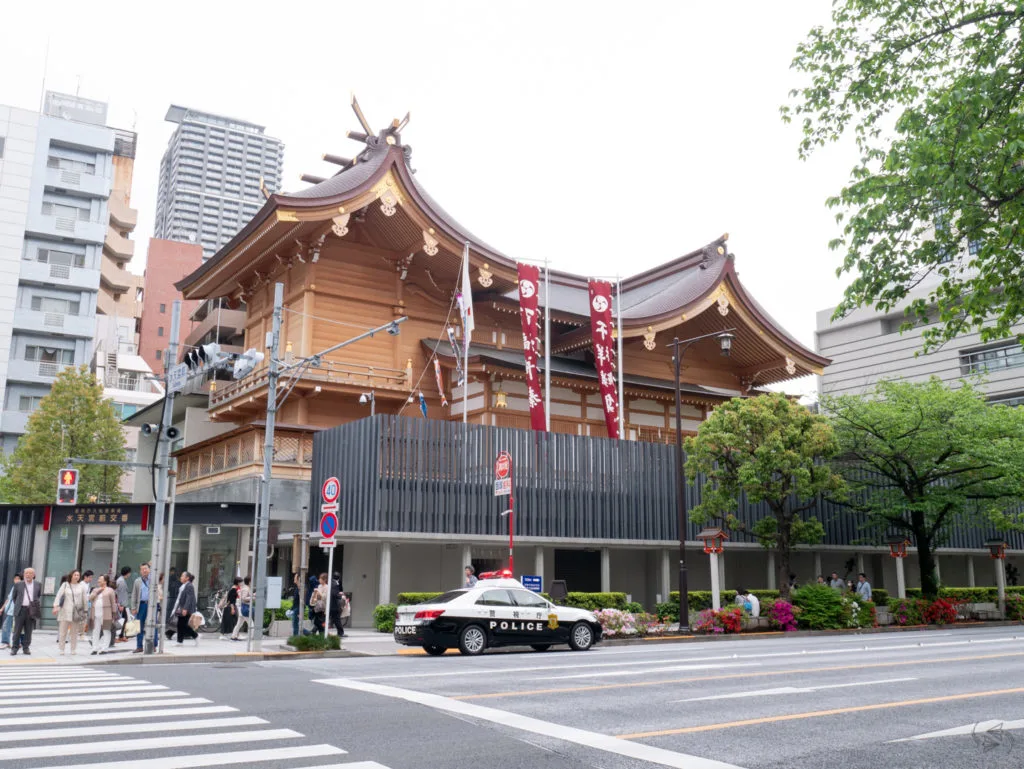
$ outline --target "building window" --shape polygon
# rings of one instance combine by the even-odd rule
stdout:
[[[159,312],[162,314],[166,312],[166,305],[162,302],[159,306]]]
[[[25,348],[24,360],[29,361],[34,361],[65,364],[69,365],[74,363],[74,351],[69,349],[46,348],[38,346],[30,345]]]
[[[85,266],[85,255],[52,249],[38,248],[36,252],[36,262],[45,263],[55,265],[81,268]],[[30,255],[26,255],[26,259],[30,259]]]
[[[981,248],[981,240],[970,240],[968,243],[968,249],[969,255],[977,255]]]
[[[19,411],[23,413],[33,413],[39,406],[43,396],[23,396],[25,395],[19,397]]]
[[[55,169],[66,170],[75,172],[93,174],[95,173],[95,163],[91,163],[65,158],[50,156],[48,158],[47,167]]]
[[[78,315],[80,308],[80,302],[62,299],[36,296],[31,298],[30,308],[35,311],[40,311],[48,313],[56,313],[68,315]]]
[[[1024,366],[1024,349],[1019,342],[1014,341],[997,347],[981,350],[962,352],[960,356],[960,362],[963,373],[968,374],[982,373],[993,370],[1013,368]]]
[[[112,404],[114,411],[118,418],[122,420],[133,416],[138,410],[139,406],[136,404],[130,404],[114,402]]]
[[[164,328],[162,327],[158,327],[158,337],[163,337],[164,335]]]
[[[155,356],[158,361],[162,360],[162,350],[157,348]]]

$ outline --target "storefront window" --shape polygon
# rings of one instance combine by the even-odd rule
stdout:
[[[47,625],[52,625],[52,615],[48,609],[52,608],[55,592],[59,587],[63,576],[68,574],[76,568],[76,560],[78,548],[79,526],[54,526],[50,532],[46,566],[46,573],[43,580],[44,588],[52,587],[51,591],[42,597],[43,618]]]
[[[238,558],[238,528],[221,527],[220,533],[211,535],[204,532],[201,539],[200,565],[197,583],[197,590],[201,606],[205,607],[209,598],[214,594],[227,589],[230,585],[235,574]]]
[[[125,566],[130,567],[132,571],[131,581],[138,576],[140,564],[150,562],[153,548],[153,533],[149,531],[143,531],[139,525],[122,525],[117,558],[116,572],[120,574],[120,569]]]

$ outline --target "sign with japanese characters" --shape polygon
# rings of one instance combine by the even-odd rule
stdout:
[[[539,267],[517,262],[521,327],[523,336],[524,366],[525,370],[531,426],[533,430],[543,431],[547,428],[539,372],[537,366],[539,349],[538,326]]]
[[[495,463],[494,470],[495,474],[494,495],[497,497],[511,495],[512,487],[512,479],[511,475],[512,465],[511,455],[506,450],[499,453]]]
[[[590,280],[589,285],[589,294],[591,325],[594,359],[599,379],[601,397],[609,438],[619,438],[619,409],[615,368],[613,324],[611,317],[611,284],[604,281]]]

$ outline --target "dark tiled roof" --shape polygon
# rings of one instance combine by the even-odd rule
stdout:
[[[292,193],[285,193],[281,196],[285,199],[300,198],[308,199],[319,198],[330,198],[345,194],[354,190],[372,178],[380,169],[388,158],[389,145],[382,144],[361,154],[360,161],[353,166],[342,171],[320,183]]]

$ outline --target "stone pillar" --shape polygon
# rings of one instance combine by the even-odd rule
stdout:
[[[601,560],[601,592],[611,592],[610,566],[610,548],[602,548],[600,552]]]
[[[252,546],[250,534],[251,534],[251,527],[241,527],[239,531],[238,545],[239,549],[237,556],[237,568],[241,576],[245,577],[252,574],[251,557],[251,550]]]
[[[719,579],[720,589],[727,589],[727,585],[725,573],[725,563],[724,552],[717,556],[718,564]]]
[[[857,553],[856,556],[857,569],[857,573],[866,573],[864,561],[864,557],[863,553]],[[853,580],[856,582],[856,579]]]
[[[994,564],[998,599],[998,607],[1001,617],[1005,619],[1005,559],[996,558],[992,559]]]
[[[773,550],[768,550],[767,553],[768,557],[767,562],[767,589],[772,590],[777,589],[776,573],[775,558],[775,554]]]
[[[547,586],[544,583],[544,548],[541,546],[536,546],[534,556],[534,575],[539,576],[541,579],[542,588],[546,589]]]
[[[458,572],[456,576],[457,580],[456,585],[461,586],[465,583],[465,567],[471,565],[472,565],[472,549],[470,545],[463,545],[462,550],[462,557],[458,568]]]
[[[814,578],[816,582],[817,576],[823,576],[822,565],[822,560],[820,552],[814,552],[814,572],[815,570]]]
[[[906,599],[906,588],[904,568],[904,558],[901,557],[896,559],[897,587],[897,597],[901,599]]]
[[[973,555],[967,555],[967,571],[968,587],[976,587],[976,581]]]
[[[380,549],[379,577],[378,590],[378,604],[391,603],[391,544],[388,542],[382,542]]]
[[[672,551],[668,550],[660,550],[659,592],[660,597],[658,600],[662,602],[668,602],[671,588],[671,561]]]
[[[202,526],[193,524],[190,528],[188,562],[188,571],[195,576],[197,586],[198,586],[199,574],[201,559]]]

